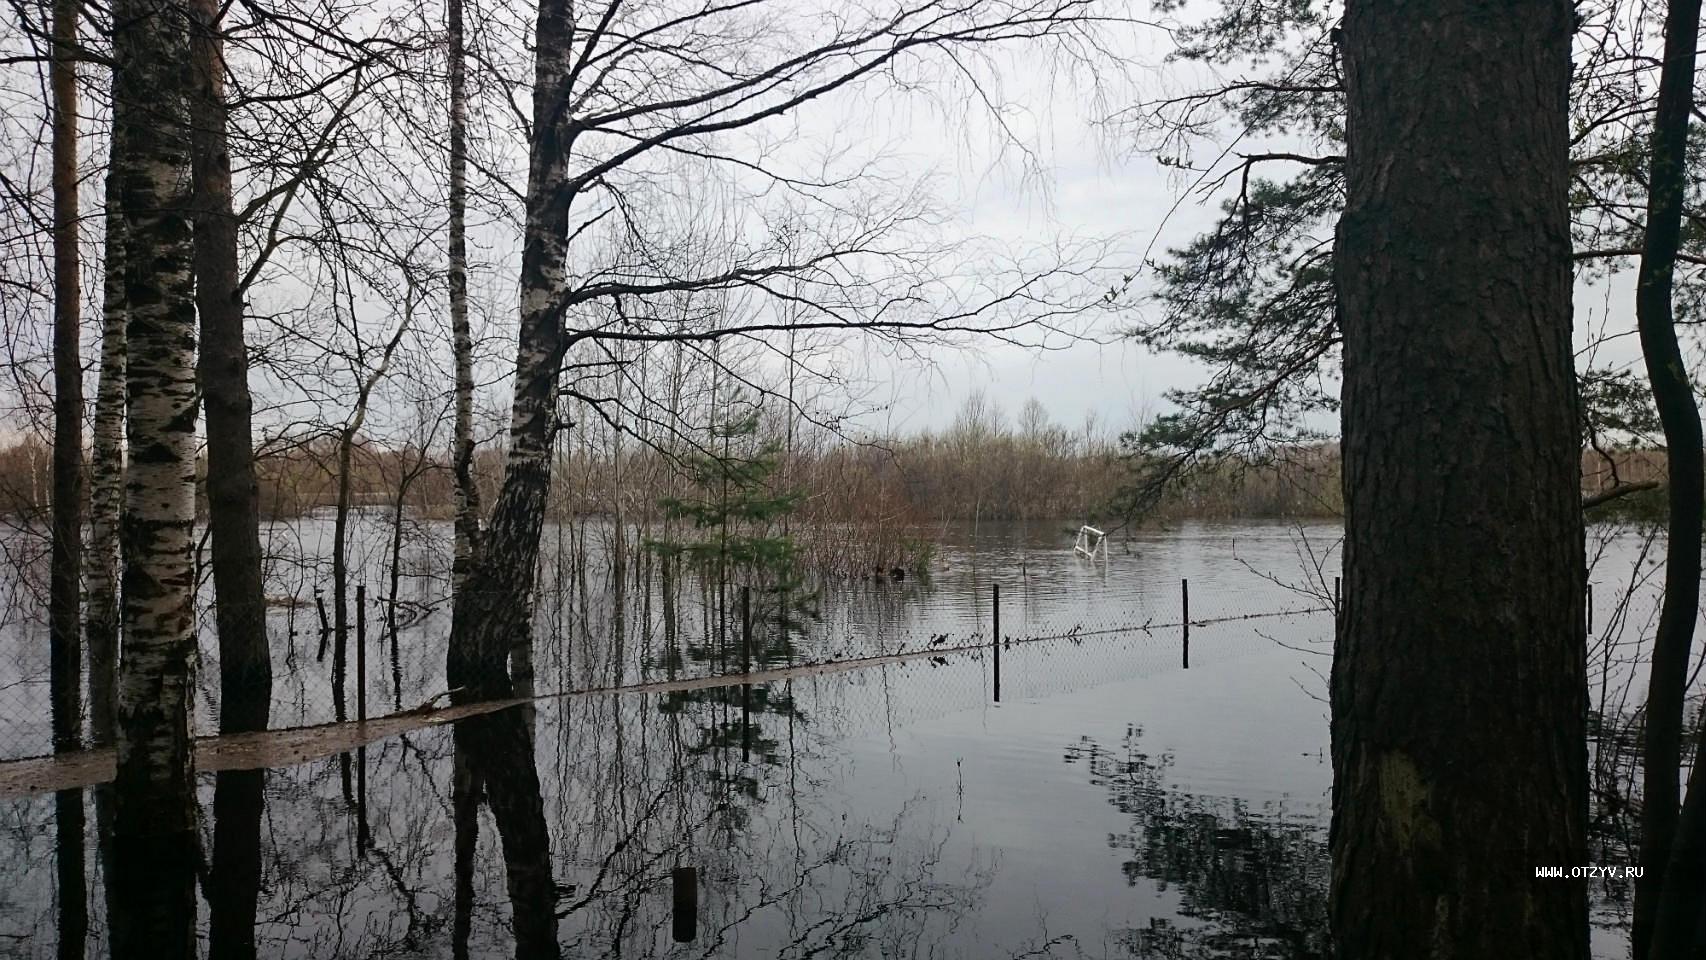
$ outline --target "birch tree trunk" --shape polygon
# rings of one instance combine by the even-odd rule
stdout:
[[[1347,112],[1347,204],[1338,228],[1336,271],[1344,350],[1345,593],[1331,678],[1333,792],[1331,926],[1338,956],[1361,958],[1588,957],[1586,883],[1534,877],[1535,867],[1586,863],[1586,690],[1578,404],[1573,366],[1567,103],[1573,7],[1567,0],[1351,1],[1342,26]]]
[[[122,188],[117,171],[124,158],[117,136],[113,137],[106,186],[103,323],[100,373],[95,406],[91,463],[90,520],[89,544],[83,560],[86,589],[85,634],[89,660],[91,739],[97,745],[111,744],[114,733],[114,680],[119,654],[118,582],[120,559],[118,531],[125,473],[123,435],[125,420],[126,336],[125,282],[126,239],[118,197]]]
[[[128,365],[127,434],[130,456],[121,533],[124,550],[122,621],[125,646],[119,677],[115,834],[113,956],[187,958],[195,956],[194,864],[198,861],[190,723],[192,667],[195,650],[192,554],[195,500],[196,324],[192,269],[191,120],[190,25],[179,8],[149,0],[119,0],[114,5],[114,124],[125,150],[119,161],[120,202],[128,244],[126,283]]]
[[[110,138],[106,192],[101,363],[94,416],[88,549],[84,552],[85,606],[85,644],[89,657],[90,739],[95,746],[106,746],[114,741],[116,700],[115,679],[120,651],[118,593],[120,571],[119,528],[125,472],[123,441],[125,417],[125,327],[127,315],[124,304],[126,245],[119,200],[121,185],[116,172],[124,153],[115,136]],[[93,790],[98,855],[106,881],[103,885],[109,917],[113,915],[113,788],[111,782],[98,785]]]
[[[508,697],[513,688],[506,661],[512,648],[531,644],[531,614],[541,534],[551,473],[551,443],[564,335],[553,305],[564,284],[567,218],[572,195],[567,182],[567,160],[576,130],[564,107],[573,53],[572,22],[566,0],[542,0],[537,17],[533,120],[521,275],[520,322],[511,427],[503,482],[480,544],[480,563],[468,576],[455,609],[447,660],[447,677],[455,701]]]
[[[452,329],[455,378],[455,401],[453,451],[453,471],[455,483],[455,514],[453,566],[453,601],[459,598],[478,547],[480,511],[478,490],[473,477],[473,344],[468,314],[466,236],[466,139],[467,103],[462,0],[448,0],[450,114],[449,149],[449,301]]]
[[[258,487],[254,470],[248,371],[228,146],[220,4],[215,0],[191,0],[188,9],[195,25],[192,48],[195,86],[193,160],[195,187],[195,289],[202,336],[198,375],[205,407],[208,467],[206,479],[220,664],[220,730],[226,733],[264,729],[268,723],[272,676],[267,634],[259,536]]]
[[[80,570],[82,491],[82,428],[83,406],[80,333],[81,285],[80,281],[76,66],[73,56],[81,5],[79,0],[54,0],[52,18],[53,55],[50,62],[54,280],[53,346],[54,418],[49,618],[51,723],[54,753],[81,749],[81,675]],[[62,790],[55,797],[59,957],[81,957],[86,949],[87,918],[84,843],[85,817],[81,790]]]

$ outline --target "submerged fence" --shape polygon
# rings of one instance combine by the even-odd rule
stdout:
[[[598,592],[571,576],[552,578],[538,606],[529,658],[511,658],[509,669],[524,676],[518,692],[537,696],[629,688],[671,681],[720,678],[732,684],[756,673],[823,667],[843,669],[917,659],[936,665],[969,658],[987,662],[988,694],[995,700],[1044,694],[1068,664],[1091,683],[1115,660],[1131,671],[1182,669],[1259,644],[1277,643],[1323,653],[1329,648],[1334,597],[1325,590],[1266,593],[1148,575],[1141,591],[1103,582],[1064,590],[1024,568],[1012,579],[979,576],[973,589],[945,593],[884,574],[842,590],[832,601],[728,585],[690,584],[668,595],[640,579],[606,578]],[[273,654],[269,728],[279,730],[424,712],[448,699],[444,674],[449,625],[448,603],[375,590],[352,584],[341,644],[327,588],[273,600],[268,626]],[[52,753],[45,654],[40,665],[0,684],[0,762]],[[197,734],[216,733],[220,704],[218,653],[209,621],[204,627],[195,701]]]

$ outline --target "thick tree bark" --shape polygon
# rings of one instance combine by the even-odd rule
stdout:
[[[503,483],[479,546],[480,562],[467,579],[455,608],[447,661],[447,676],[455,702],[507,697],[513,688],[506,662],[513,648],[530,646],[532,605],[544,514],[551,473],[551,441],[555,419],[558,376],[565,337],[553,305],[564,287],[567,219],[571,199],[566,166],[575,130],[563,107],[574,49],[570,11],[564,0],[542,0],[537,16],[533,125],[521,274],[521,313],[511,427]]]
[[[91,741],[98,745],[110,744],[114,738],[115,678],[119,651],[118,587],[120,560],[118,531],[125,473],[123,435],[125,427],[126,326],[127,316],[124,302],[126,243],[119,199],[122,187],[117,171],[124,160],[116,134],[112,139],[106,188],[103,325],[100,371],[94,415],[88,548],[84,557],[86,591],[85,632],[89,661]]]
[[[1572,9],[1568,0],[1351,1],[1344,20],[1348,195],[1336,255],[1344,349],[1344,473],[1347,585],[1331,682],[1334,775],[1332,931],[1340,957],[1587,957],[1587,892],[1582,881],[1534,878],[1534,867],[1584,864],[1586,799],[1584,579],[1568,219],[1567,110]]]
[[[83,406],[80,331],[81,285],[80,281],[76,66],[72,55],[81,7],[79,0],[54,0],[52,18],[53,55],[50,63],[54,281],[53,344],[54,418],[49,617],[51,722],[54,753],[81,749],[81,670],[80,575],[82,492],[82,428]],[[55,794],[56,872],[58,887],[59,957],[81,957],[86,949],[87,916],[84,844],[85,820],[81,790],[67,790]]]
[[[1675,331],[1672,296],[1686,176],[1686,148],[1700,19],[1700,0],[1671,0],[1667,14],[1665,51],[1649,161],[1647,219],[1637,287],[1637,324],[1654,400],[1666,438],[1668,486],[1668,540],[1665,587],[1653,649],[1645,716],[1640,856],[1644,871],[1636,884],[1632,941],[1635,957],[1647,957],[1657,906],[1664,886],[1678,815],[1682,725],[1688,666],[1699,602],[1703,503],[1706,499],[1706,465],[1700,417]]]
[[[179,8],[146,0],[119,0],[114,6],[114,125],[125,148],[120,164],[120,202],[128,244],[126,284],[128,362],[127,434],[130,456],[121,533],[124,550],[122,617],[124,644],[118,691],[117,775],[115,781],[113,955],[117,957],[194,957],[194,866],[198,859],[190,729],[191,669],[195,651],[192,550],[195,500],[196,322],[192,272],[191,115],[190,26]]]
[[[196,190],[195,249],[196,300],[202,335],[198,374],[205,408],[208,466],[206,479],[220,666],[220,730],[225,733],[266,729],[270,707],[272,675],[266,625],[259,536],[258,487],[254,469],[248,365],[244,334],[244,305],[239,291],[238,240],[233,206],[224,81],[225,72],[218,0],[191,0],[188,7],[196,27],[192,45],[195,85],[193,162]]]
[[[473,344],[468,314],[466,235],[466,128],[467,106],[463,11],[462,0],[447,0],[450,114],[449,149],[449,301],[452,329],[455,377],[455,401],[453,451],[453,469],[455,484],[455,535],[453,559],[453,602],[459,596],[478,549],[480,510],[478,492],[473,473]]]

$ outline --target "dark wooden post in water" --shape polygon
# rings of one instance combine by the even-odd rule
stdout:
[[[356,662],[357,684],[357,722],[364,722],[366,718],[367,675],[366,670],[366,586],[359,583],[356,590],[357,638]]]
[[[366,807],[367,791],[367,768],[366,745],[358,746],[357,762],[356,810],[357,814],[357,835],[356,848],[358,854],[363,854],[371,844],[371,839]]]
[[[752,589],[748,585],[742,587],[741,598],[742,631],[741,646],[741,670],[743,678],[750,674],[751,660],[751,637],[752,627],[750,598]],[[741,724],[743,762],[750,761],[750,683],[743,680],[741,687],[742,709]]]
[[[999,703],[1001,698],[1001,642],[1000,619],[1000,587],[998,582],[992,585],[993,615],[993,638],[992,642],[993,652],[993,686],[994,702]]]
[[[695,940],[697,923],[697,876],[695,867],[677,867],[672,872],[673,901],[672,932],[674,942],[685,943]]]
[[[1190,630],[1190,621],[1188,579],[1181,578],[1183,644],[1182,655],[1182,668],[1189,670]]]
[[[317,587],[313,593],[318,614],[319,630],[319,640],[316,657],[317,662],[324,662],[327,650],[327,646],[330,635],[330,628],[326,611],[323,592]]]
[[[1593,594],[1591,581],[1587,586],[1585,596],[1586,629],[1589,634],[1593,632],[1594,617]]]

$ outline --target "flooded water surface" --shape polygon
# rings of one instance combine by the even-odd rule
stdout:
[[[1096,564],[1074,556],[1071,535],[1053,527],[960,534],[940,550],[929,582],[878,578],[825,592],[787,650],[751,657],[770,668],[900,651],[918,656],[858,668],[644,693],[574,693],[452,724],[426,726],[349,752],[288,767],[200,775],[204,864],[197,922],[208,954],[292,957],[464,956],[673,957],[1324,957],[1330,769],[1325,688],[1337,535],[1329,529],[1199,527],[1133,538]],[[4,802],[0,954],[53,956],[60,926],[51,794]],[[720,655],[703,626],[662,631],[626,622],[623,652],[573,642],[540,660],[539,690],[572,689],[582,673],[620,682],[660,680]],[[88,843],[90,954],[104,953],[110,920],[126,908],[104,897],[99,843]],[[993,585],[1003,587],[1000,702],[996,700]],[[82,792],[92,833],[103,814],[99,787]]]

